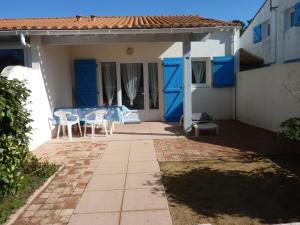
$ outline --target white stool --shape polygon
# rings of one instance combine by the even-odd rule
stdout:
[[[206,123],[193,123],[193,126],[195,130],[195,136],[198,137],[199,137],[199,130],[213,130],[217,136],[218,134],[219,136],[219,126],[217,124],[210,122]]]

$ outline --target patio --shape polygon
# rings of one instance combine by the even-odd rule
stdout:
[[[91,142],[91,137],[81,138],[75,136],[71,142],[65,137],[58,140],[54,139],[44,144],[34,151],[37,156],[55,163],[64,165],[63,169],[48,186],[34,201],[14,224],[100,224],[111,225],[143,224],[147,221],[150,224],[170,225],[172,224],[164,188],[161,182],[161,174],[158,161],[181,161],[218,159],[223,158],[228,159],[247,158],[264,154],[271,154],[290,153],[300,149],[298,144],[292,146],[276,142],[273,133],[233,121],[220,121],[220,136],[213,136],[204,134],[198,139],[184,137],[181,133],[179,125],[156,122],[148,122],[136,124],[117,125],[114,134],[107,139],[103,134],[96,136],[95,140]]]

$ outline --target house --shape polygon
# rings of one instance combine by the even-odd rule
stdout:
[[[234,118],[234,96],[235,74],[238,70],[238,64],[239,34],[240,24],[195,16],[136,16],[102,17],[92,15],[60,18],[0,19],[0,55],[1,59],[0,70],[7,65],[24,65],[32,68],[36,73],[30,77],[35,81],[31,88],[33,92],[38,93],[34,109],[36,115],[40,117],[34,128],[35,138],[42,142],[51,138],[53,127],[48,121],[52,117],[54,108],[66,106],[87,107],[106,104],[119,105],[124,105],[136,112],[142,121],[177,121],[184,114],[184,130],[191,131],[191,112],[206,112],[212,115],[214,119],[227,119]]]
[[[267,65],[272,64],[292,62],[300,60],[300,48],[298,47],[300,44],[300,0],[266,0],[249,25],[243,34],[240,40],[240,48],[254,55],[263,60],[262,64]],[[240,61],[243,61],[242,57]],[[259,59],[257,63],[260,63]]]

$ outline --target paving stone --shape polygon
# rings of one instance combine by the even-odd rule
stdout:
[[[101,160],[101,162],[112,162],[116,163],[121,162],[126,162],[128,161],[129,153],[113,153],[111,154],[104,154],[104,155]]]
[[[122,189],[124,189],[126,174],[115,174],[103,175],[95,174],[91,179],[86,189],[86,191],[108,190]]]
[[[157,161],[146,161],[142,162],[129,162],[128,167],[128,173],[155,173],[160,172],[160,169]]]
[[[132,152],[130,153],[129,162],[133,162],[146,161],[157,161],[157,157],[155,152],[154,151],[152,152],[145,152],[147,153],[143,152],[142,153],[138,152]]]
[[[122,212],[120,225],[159,225],[172,225],[172,222],[169,210],[157,210],[153,211],[140,211]]]
[[[95,171],[95,174],[119,174],[123,173],[125,174],[127,170],[127,167],[128,163],[126,162],[118,162],[114,163],[108,162],[110,163],[102,162],[98,165],[98,166]]]
[[[122,207],[124,211],[146,210],[163,209],[168,209],[168,205],[165,194],[164,192],[160,190],[150,189],[128,189],[130,190],[125,190],[124,195],[123,205]]]
[[[126,184],[125,188],[128,189],[142,189],[147,188],[145,189],[150,189],[150,188],[163,190],[163,186],[161,180],[161,174],[159,173],[139,173],[135,174],[128,174],[126,180]]]
[[[69,222],[69,225],[81,225],[85,224],[92,225],[119,225],[119,221],[120,213],[95,213],[91,214],[73,214]]]
[[[121,206],[123,193],[123,190],[112,190],[110,191],[98,191],[84,192],[83,196],[82,196],[80,201],[75,210],[75,213],[86,213],[107,212],[117,212],[121,210]]]

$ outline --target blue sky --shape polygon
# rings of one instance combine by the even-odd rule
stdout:
[[[1,1],[0,14],[1,18],[39,17],[72,16],[77,14],[84,15],[96,14],[97,15],[165,15],[188,14],[198,14],[205,17],[226,20],[240,19],[246,21],[252,18],[265,0],[150,0],[78,0],[6,0]]]

